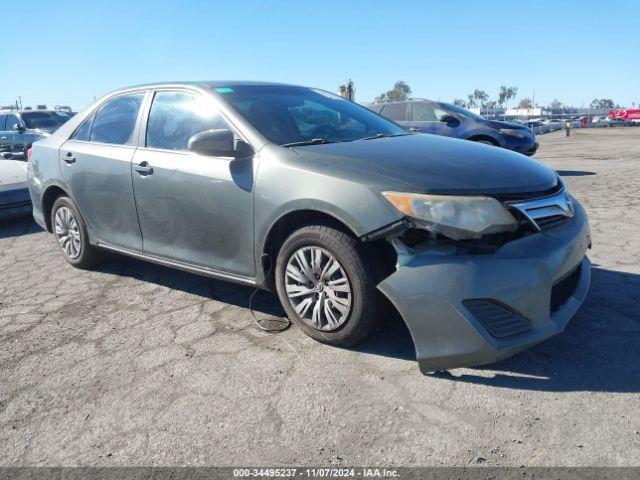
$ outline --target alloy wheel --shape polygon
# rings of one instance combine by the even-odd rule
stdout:
[[[352,291],[350,282],[342,266],[333,255],[323,248],[316,246],[307,246],[297,250],[288,260],[285,273],[285,283],[286,293],[292,306],[300,318],[312,328],[322,331],[332,331],[342,326],[346,321],[351,310]]]
[[[82,244],[80,230],[79,226],[72,211],[68,207],[62,206],[56,211],[55,218],[55,234],[62,249],[68,258],[75,259],[80,256]]]

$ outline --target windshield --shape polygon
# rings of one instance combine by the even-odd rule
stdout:
[[[51,112],[33,111],[31,112],[23,112],[21,115],[25,124],[28,129],[44,129],[57,128],[66,122],[72,116],[65,112]]]
[[[442,105],[451,110],[466,117],[471,118],[478,120],[486,120],[483,116],[476,114],[468,110],[453,104],[446,103],[442,103]]]
[[[255,128],[269,140],[280,145],[292,146],[288,144],[342,142],[374,137],[402,135],[407,134],[402,128],[362,107],[341,97],[323,91],[301,87],[277,86],[243,86],[218,88],[213,89]]]

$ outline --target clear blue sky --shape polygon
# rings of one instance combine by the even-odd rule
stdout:
[[[2,1],[2,25],[17,27],[5,30],[0,56],[0,104],[12,103],[20,94],[24,104],[69,104],[79,110],[106,92],[124,86],[155,81],[224,79],[277,81],[314,86],[333,91],[350,76],[355,81],[357,100],[363,102],[390,88],[396,80],[404,80],[412,87],[414,96],[446,100],[462,97],[475,88],[485,89],[494,98],[501,84],[518,86],[519,97],[535,95],[536,102],[544,105],[555,98],[578,107],[597,97],[607,97],[622,105],[640,102],[640,0],[529,1],[354,1],[269,1],[235,0],[226,2],[145,0],[73,1]]]

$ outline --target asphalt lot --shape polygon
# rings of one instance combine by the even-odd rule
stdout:
[[[420,374],[406,330],[397,321],[353,351],[318,344],[294,328],[279,334],[266,334],[255,327],[247,307],[250,289],[114,256],[92,272],[77,270],[65,263],[52,238],[28,219],[0,224],[0,465],[320,465],[640,465],[640,128],[574,130],[568,140],[561,131],[539,137],[542,146],[536,158],[558,170],[590,215],[593,237],[593,282],[588,299],[564,333],[499,364],[429,376]],[[279,309],[273,296],[263,294],[258,309],[267,312]]]

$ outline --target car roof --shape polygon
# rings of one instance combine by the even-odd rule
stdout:
[[[411,99],[393,101],[375,102],[371,104],[374,105],[381,105],[392,104],[413,103],[445,103],[447,102],[436,101],[427,99],[419,98],[409,98]]]
[[[211,88],[230,87],[253,86],[287,86],[291,87],[295,85],[274,82],[258,81],[235,81],[229,80],[227,81],[182,81],[158,82],[143,84],[118,89],[118,91],[123,90],[127,90],[139,88],[156,88],[177,85],[181,85]]]
[[[69,113],[60,110],[44,109],[0,109],[0,114],[7,114],[11,113],[13,114],[17,113],[19,114],[33,112],[51,112],[56,113],[60,112]]]

